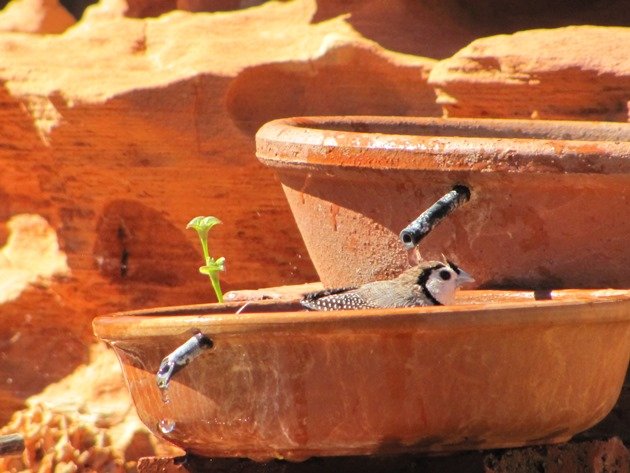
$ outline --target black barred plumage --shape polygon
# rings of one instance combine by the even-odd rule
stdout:
[[[372,282],[359,287],[354,287],[327,289],[305,295],[301,303],[306,309],[320,311],[378,308],[389,308],[439,305],[452,303],[457,288],[462,284],[473,280],[467,273],[450,262],[444,263],[436,261],[428,261],[407,270],[396,278],[391,280]]]

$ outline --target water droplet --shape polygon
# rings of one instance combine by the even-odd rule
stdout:
[[[161,419],[158,423],[158,427],[161,432],[166,435],[171,434],[174,430],[176,425],[175,421],[174,421],[170,419]]]
[[[170,402],[170,398],[168,392],[168,388],[166,387],[167,388],[160,389],[162,401],[165,404],[169,404]]]

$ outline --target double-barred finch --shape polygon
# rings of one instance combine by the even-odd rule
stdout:
[[[454,300],[456,291],[462,284],[475,281],[470,275],[451,262],[427,261],[407,270],[394,279],[368,283],[359,287],[329,289],[305,295],[301,303],[305,307],[311,310],[323,311],[353,309],[382,308],[392,308],[439,305],[451,304]]]

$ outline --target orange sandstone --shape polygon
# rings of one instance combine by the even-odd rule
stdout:
[[[12,0],[4,10],[0,11],[0,31],[48,34],[57,34],[63,32],[75,23],[74,17],[60,4],[58,0]]]
[[[265,122],[276,117],[307,114],[375,114],[438,115],[434,95],[426,80],[434,60],[390,52],[363,37],[341,16],[313,24],[316,3],[306,2],[275,2],[231,13],[193,13],[176,11],[154,18],[132,19],[98,5],[87,10],[81,21],[61,35],[0,34],[0,127],[3,131],[3,144],[0,148],[0,222],[7,222],[17,214],[33,215],[47,224],[46,236],[32,235],[34,248],[39,238],[54,239],[67,267],[61,274],[35,280],[26,278],[1,291],[0,340],[10,363],[0,364],[0,380],[11,380],[12,384],[0,383],[0,394],[9,401],[0,407],[0,419],[6,420],[21,401],[68,374],[88,360],[92,318],[98,314],[141,307],[212,301],[210,283],[196,272],[202,260],[196,234],[184,227],[193,216],[214,214],[225,222],[211,233],[212,254],[228,258],[223,289],[253,288],[310,282],[317,279],[278,182],[254,157],[254,132]],[[0,234],[6,238],[13,230],[6,226]]]
[[[437,100],[446,115],[453,117],[474,117],[564,119],[615,121],[627,121],[630,92],[630,57],[623,45],[630,44],[630,28],[614,27],[573,26],[556,29],[523,31],[510,35],[502,35],[478,39],[449,58],[438,63],[431,73],[429,81],[437,90]]]

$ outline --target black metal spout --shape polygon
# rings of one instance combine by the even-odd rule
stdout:
[[[197,333],[163,359],[156,374],[156,379],[158,387],[163,390],[168,388],[169,383],[171,379],[175,374],[186,366],[195,358],[201,354],[205,350],[213,347],[213,343],[211,339],[201,333]]]
[[[451,191],[446,194],[425,211],[416,219],[400,232],[400,238],[406,249],[412,249],[419,244],[422,239],[429,234],[432,229],[443,219],[451,213],[462,204],[470,200],[471,193],[468,187],[461,185],[456,185]]]

